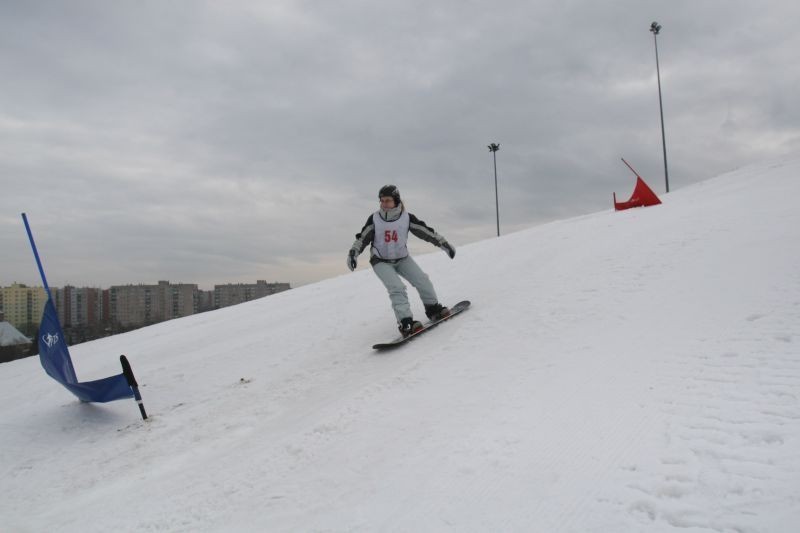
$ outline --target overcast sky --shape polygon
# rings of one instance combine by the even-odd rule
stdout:
[[[172,282],[195,283],[206,289],[225,282],[284,281],[297,285],[346,273],[345,254],[368,215],[377,208],[377,191],[383,184],[396,183],[411,210],[458,246],[495,236],[494,175],[488,143],[501,144],[497,157],[502,234],[553,220],[612,208],[612,191],[627,199],[636,179],[619,159],[624,156],[660,195],[665,189],[652,20],[664,26],[658,40],[671,191],[746,164],[800,152],[800,66],[798,62],[800,5],[797,1],[644,1],[640,0],[444,1],[79,1],[0,0],[0,285],[40,283],[19,213],[27,212],[51,286]],[[412,252],[433,251],[422,242]]]

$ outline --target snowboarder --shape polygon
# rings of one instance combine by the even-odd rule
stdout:
[[[407,212],[401,200],[398,188],[393,185],[386,185],[379,190],[380,209],[370,216],[349,251],[347,259],[347,267],[352,271],[356,269],[358,256],[368,245],[372,245],[370,262],[375,273],[385,286],[388,292],[401,334],[407,336],[423,327],[420,322],[414,320],[408,299],[405,285],[399,277],[404,278],[416,288],[425,307],[426,314],[429,319],[435,320],[448,316],[450,312],[448,308],[440,304],[433,286],[428,276],[417,264],[409,254],[407,247],[407,240],[409,231],[421,239],[431,243],[445,251],[451,259],[455,257],[455,248],[442,236],[415,216]]]

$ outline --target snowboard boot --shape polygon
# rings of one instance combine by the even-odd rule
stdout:
[[[406,317],[401,320],[399,327],[400,332],[403,337],[407,337],[412,334],[421,330],[423,326],[421,322],[413,320],[413,317]]]
[[[432,321],[436,321],[445,318],[450,315],[450,311],[448,307],[443,306],[439,303],[429,305],[425,305],[425,312],[427,317]]]

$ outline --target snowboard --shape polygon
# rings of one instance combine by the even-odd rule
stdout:
[[[423,328],[406,337],[401,336],[391,341],[373,345],[373,349],[380,350],[389,349],[398,347],[422,334],[441,323],[454,317],[470,307],[470,301],[466,300],[458,303],[450,308],[450,315],[435,321],[431,321],[423,324]]]

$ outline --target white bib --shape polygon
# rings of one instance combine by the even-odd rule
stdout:
[[[396,260],[408,257],[407,241],[409,230],[410,218],[408,213],[404,210],[398,219],[393,221],[386,221],[380,216],[380,212],[376,212],[373,216],[373,220],[375,228],[375,234],[372,247],[372,255],[381,259],[392,260]]]

